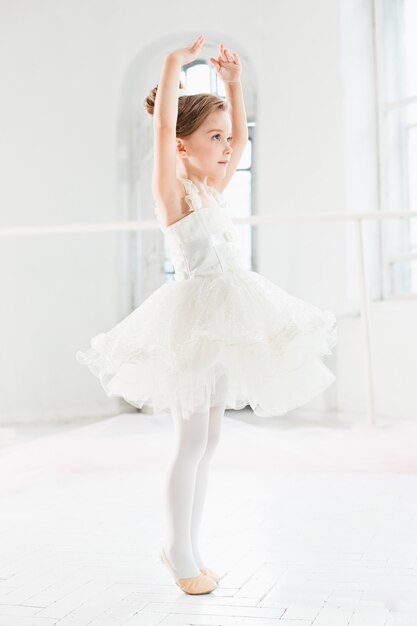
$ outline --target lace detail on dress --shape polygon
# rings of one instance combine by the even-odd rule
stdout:
[[[184,178],[178,178],[184,184],[186,191],[185,200],[191,212],[202,207],[202,202],[199,193],[198,189],[191,180]],[[154,212],[160,224],[163,225],[162,220],[159,208],[156,204],[154,207]]]
[[[184,178],[178,178],[185,186],[187,190],[189,195],[185,195],[185,199],[191,211],[197,208],[202,208],[202,203],[200,193],[196,185],[190,179]],[[225,200],[223,196],[218,190],[211,186],[207,185],[207,187],[212,195],[221,207],[230,207],[229,203]]]
[[[200,193],[196,185],[190,179],[184,178],[179,178],[185,187],[186,191],[185,200],[191,213],[197,209],[203,208]],[[211,186],[207,185],[210,192],[221,207],[230,207],[229,203],[224,198],[222,194],[218,190]],[[158,206],[154,206],[154,212],[160,224],[163,224]]]
[[[190,211],[194,211],[196,209],[202,208],[202,203],[200,195],[198,189],[192,181],[188,179],[184,178],[178,178],[183,183],[186,188],[187,193],[185,196],[185,201],[189,207]]]

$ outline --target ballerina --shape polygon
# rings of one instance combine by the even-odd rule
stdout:
[[[335,313],[294,297],[260,274],[245,268],[228,204],[222,194],[234,174],[248,140],[246,117],[241,81],[241,61],[220,43],[218,59],[210,59],[225,88],[226,99],[207,93],[187,95],[180,81],[181,66],[191,63],[203,49],[204,36],[200,35],[191,46],[174,50],[165,57],[159,83],[144,100],[145,109],[153,117],[154,139],[154,164],[152,187],[160,229],[166,239],[175,270],[175,280],[162,285],[113,328],[94,337],[87,352],[77,352],[77,358],[97,376],[108,396],[120,396],[135,407],[151,407],[154,412],[171,411],[174,422],[174,446],[166,482],[166,535],[159,555],[178,586],[187,594],[211,593],[217,586],[221,576],[207,566],[199,548],[198,537],[207,490],[210,464],[219,440],[225,410],[250,406],[256,415],[263,418],[282,415],[312,399],[336,380],[320,358],[331,351],[337,340]]]

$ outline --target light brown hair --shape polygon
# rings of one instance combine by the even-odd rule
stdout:
[[[217,96],[209,93],[200,93],[198,94],[180,96],[178,99],[178,111],[176,127],[176,136],[180,138],[184,138],[196,131],[210,114],[219,110],[228,111],[228,102]],[[158,85],[150,91],[144,102],[145,108],[149,115],[153,116],[155,100]],[[181,82],[179,88],[184,88]]]

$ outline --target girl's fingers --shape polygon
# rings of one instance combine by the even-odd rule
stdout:
[[[234,63],[235,59],[232,53],[230,53],[228,49],[224,48],[223,44],[219,44],[219,58],[224,61],[226,62],[230,62]]]
[[[229,62],[234,62],[234,58],[232,53],[229,52],[229,50],[225,49],[226,54]]]
[[[192,46],[193,51],[194,50],[202,48],[204,44],[204,42],[202,39],[201,41],[197,40]]]
[[[225,47],[224,49],[224,53],[228,61],[230,61],[230,57],[229,52]]]

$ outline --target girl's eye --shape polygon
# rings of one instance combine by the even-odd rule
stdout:
[[[217,134],[212,137],[213,138],[221,137],[220,136],[220,134]],[[228,137],[228,141],[229,141],[233,138],[231,137],[232,136]]]

